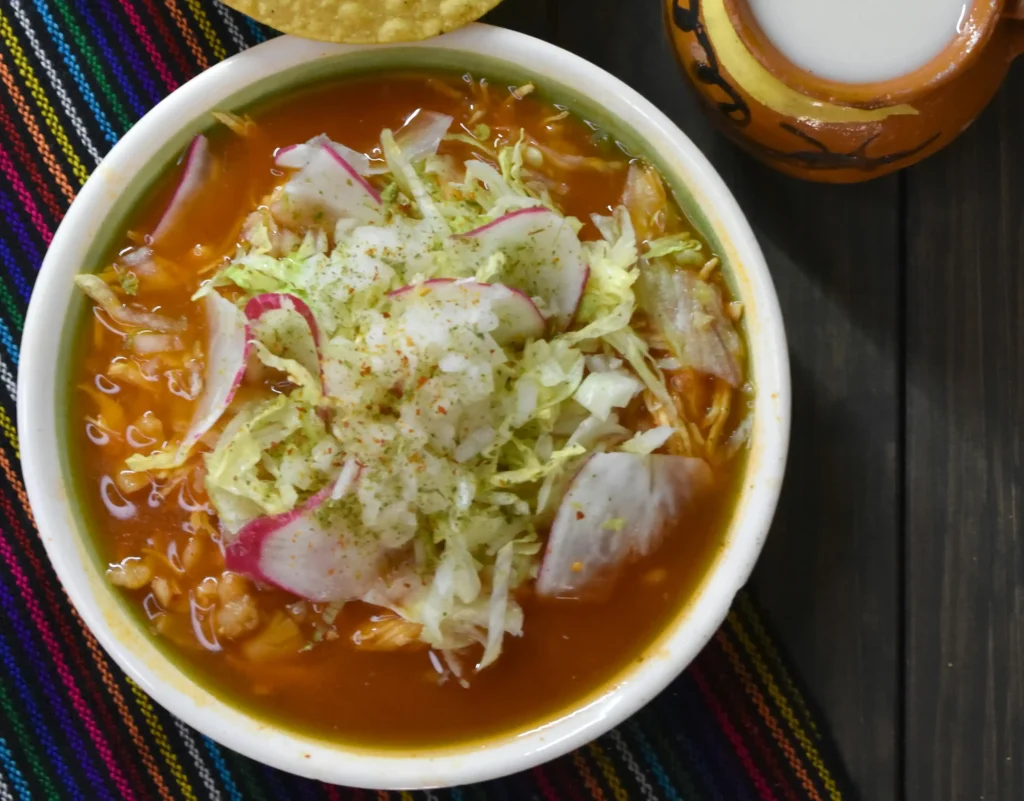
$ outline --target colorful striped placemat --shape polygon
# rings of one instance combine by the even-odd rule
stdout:
[[[63,213],[102,156],[133,123],[169,92],[213,63],[265,39],[269,32],[213,0],[4,0],[0,5],[0,268],[0,430],[0,611],[0,799],[166,799],[322,799],[403,798],[616,799],[834,801],[852,797],[838,757],[750,596],[742,595],[725,625],[692,667],[658,700],[615,731],[576,752],[530,772],[487,784],[422,794],[357,791],[299,779],[255,763],[214,743],[158,707],[116,668],[71,608],[39,544],[20,475],[14,377],[19,365],[19,339],[34,278]]]

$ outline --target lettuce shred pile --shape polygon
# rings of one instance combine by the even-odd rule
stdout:
[[[353,462],[361,468],[350,492],[324,504],[319,514],[404,555],[362,600],[387,607],[421,627],[419,639],[442,652],[482,645],[481,668],[498,658],[504,634],[521,635],[524,617],[513,591],[537,574],[543,544],[538,535],[550,521],[574,465],[595,449],[648,453],[662,446],[674,430],[667,425],[637,434],[620,425],[619,413],[644,390],[666,402],[669,398],[664,379],[643,338],[631,325],[638,304],[633,289],[639,273],[636,232],[624,206],[594,220],[603,238],[580,243],[590,276],[571,328],[513,346],[500,347],[491,334],[496,323],[485,307],[476,326],[450,327],[392,314],[392,291],[439,277],[514,284],[514,252],[495,252],[482,259],[457,237],[518,209],[540,205],[560,214],[544,186],[524,168],[525,140],[499,149],[496,164],[474,159],[463,163],[432,153],[413,159],[387,130],[380,139],[386,166],[376,178],[385,211],[382,225],[342,219],[331,229],[288,230],[263,205],[247,218],[237,253],[195,296],[220,290],[241,308],[260,293],[288,293],[304,300],[319,324],[319,352],[308,327],[294,310],[268,312],[253,328],[253,362],[269,376],[287,376],[265,392],[231,406],[214,449],[205,455],[207,489],[228,538],[255,518],[287,512],[332,483]],[[157,465],[158,454],[134,457],[134,470]],[[658,244],[666,253],[695,246],[683,240]],[[563,217],[576,233],[581,221]]]

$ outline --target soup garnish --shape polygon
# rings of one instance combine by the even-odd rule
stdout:
[[[109,579],[138,595],[155,631],[208,665],[218,656],[253,682],[246,695],[295,700],[282,676],[335,664],[344,687],[343,648],[416,665],[421,686],[473,688],[525,669],[522,656],[502,654],[563,612],[600,619],[643,583],[662,584],[674,559],[708,555],[722,529],[751,418],[740,313],[703,242],[690,232],[656,170],[599,136],[583,137],[584,125],[519,88],[502,95],[483,83],[440,76],[394,79],[399,121],[346,139],[332,131],[286,142],[273,110],[250,118],[218,114],[222,127],[193,139],[163,196],[107,270],[77,279],[95,305],[81,397],[86,436],[105,471],[94,484],[115,543]],[[374,730],[354,714],[335,718],[331,728],[352,734]],[[372,676],[384,662],[352,667],[351,688],[367,668]],[[573,185],[600,185],[593,198],[574,196]],[[658,607],[663,620],[677,595],[665,591]],[[218,204],[233,208],[231,221],[214,220]],[[259,164],[259,180],[237,176]],[[687,555],[687,537],[705,541]]]

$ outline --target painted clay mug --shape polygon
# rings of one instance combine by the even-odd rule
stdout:
[[[665,0],[667,28],[682,66],[726,133],[760,160],[785,173],[811,180],[838,183],[864,181],[905,167],[943,148],[970,124],[994,95],[1014,57],[1024,51],[1024,0],[717,0]]]

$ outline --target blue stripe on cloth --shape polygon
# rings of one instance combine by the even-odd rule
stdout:
[[[3,320],[0,318],[0,339],[15,366],[19,365],[20,353],[19,348],[17,344]]]
[[[32,693],[31,689],[27,684],[15,658],[2,634],[0,634],[0,661],[6,669],[12,683],[32,725],[34,733],[38,738],[56,773],[72,798],[85,800],[80,791],[51,734],[44,717]]]
[[[27,304],[30,297],[31,289],[22,273],[21,265],[24,260],[19,261],[14,255],[4,238],[0,238],[0,263],[6,269],[7,273],[18,292],[23,302]],[[34,271],[38,271],[39,263],[30,263]]]
[[[90,9],[86,7],[82,0],[75,0],[75,6],[84,19],[94,41],[102,53],[110,72],[114,75],[137,118],[142,116],[153,106],[143,102],[138,96],[131,82],[127,76],[115,50],[110,47],[106,37],[97,24],[95,16]]]
[[[669,780],[664,767],[661,763],[642,729],[634,717],[625,724],[624,729],[632,738],[639,747],[641,754],[653,774],[658,785],[665,794],[668,801],[682,801],[682,800]]]
[[[17,791],[19,795],[19,801],[31,801],[32,796],[27,783],[16,763],[4,738],[0,737],[0,765],[2,765],[11,783]]]
[[[60,54],[83,99],[92,113],[94,120],[102,132],[106,140],[112,144],[117,142],[118,136],[103,111],[76,58],[44,0],[33,0],[36,9],[40,16],[55,47]]]
[[[204,745],[217,771],[226,792],[231,797],[232,801],[243,801],[242,796],[238,789],[221,753],[219,748],[214,741],[204,735],[202,738]]]
[[[106,0],[89,0],[89,3],[98,5],[106,21],[117,38],[119,48],[123,51],[134,75],[148,92],[149,102],[143,113],[162,99],[165,93],[158,88],[155,78],[155,74],[149,74],[153,67],[151,63],[139,48],[139,42],[138,37],[133,35],[126,30],[114,10]],[[76,6],[82,7],[82,0],[76,0]],[[88,17],[88,11],[83,9],[83,14]]]

